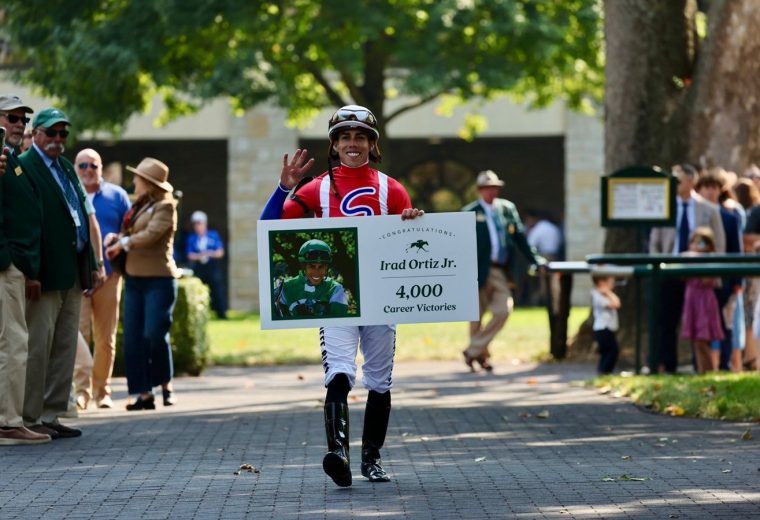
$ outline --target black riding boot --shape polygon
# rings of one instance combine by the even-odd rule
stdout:
[[[366,406],[362,444],[361,474],[373,482],[389,482],[390,478],[382,467],[379,449],[383,446],[387,430],[391,408],[390,391],[382,394],[370,390]]]
[[[351,486],[352,480],[349,457],[349,416],[348,407],[346,403],[327,402],[324,407],[325,423],[328,451],[323,460],[323,469],[338,486],[345,487]]]

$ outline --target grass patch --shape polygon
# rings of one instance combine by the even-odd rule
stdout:
[[[260,330],[259,314],[235,312],[229,312],[227,320],[213,320],[209,322],[208,331],[211,344],[211,362],[217,365],[254,366],[321,363],[321,357],[318,345],[318,333],[316,329]],[[468,345],[468,323],[435,323],[399,325],[397,333],[396,361],[452,360],[462,360],[461,352]],[[549,355],[549,328],[547,312],[541,308],[523,308],[515,310],[504,329],[496,337],[490,348],[494,360],[503,362],[515,359],[526,361],[541,359]],[[572,309],[568,326],[568,331],[574,332],[588,315],[589,311],[585,306]]]
[[[617,397],[627,397],[637,404],[666,415],[695,417],[736,421],[760,421],[760,374],[754,372],[737,374],[727,373],[715,373],[700,375],[601,376],[591,380],[588,384]]]

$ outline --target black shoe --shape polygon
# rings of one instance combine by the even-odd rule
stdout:
[[[349,417],[347,404],[343,403],[327,402],[324,407],[325,423],[328,447],[328,451],[323,460],[323,470],[338,486],[347,487],[352,485],[352,476],[350,468],[349,449]]]
[[[368,478],[370,482],[389,482],[390,478],[382,467],[380,456],[380,449],[384,444],[387,431],[391,407],[391,398],[390,390],[385,393],[369,392],[365,410],[361,457],[361,472],[364,477]]]
[[[44,423],[43,421],[43,426],[49,429],[53,430],[58,433],[60,438],[71,438],[78,437],[82,435],[82,431],[78,429],[65,426],[59,423]]]
[[[465,363],[469,368],[471,373],[476,371],[476,370],[473,364],[474,360],[476,359],[472,357],[467,354],[467,352],[463,352],[464,359]]]
[[[369,443],[365,442],[362,447],[362,453],[361,472],[364,477],[368,478],[370,482],[390,482],[390,478],[383,468],[378,449]]]
[[[489,362],[487,359],[482,359],[478,361],[483,369],[488,372],[492,372],[493,371],[493,367]]]
[[[382,467],[380,459],[374,462],[361,462],[361,474],[371,482],[390,482],[390,478]]]
[[[35,433],[46,435],[49,435],[53,440],[61,437],[60,433],[56,430],[40,424],[41,425],[34,425],[27,428]]]
[[[176,399],[173,395],[173,391],[165,388],[162,388],[163,405],[166,406],[171,406],[175,404],[176,404]]]
[[[134,403],[125,405],[128,411],[145,410],[155,410],[155,399],[152,394],[149,398],[143,398],[142,396],[138,396]]]
[[[350,469],[349,459],[335,452],[328,452],[323,459],[323,469],[326,474],[331,477],[335,484],[341,487],[350,487],[352,484],[352,475]]]

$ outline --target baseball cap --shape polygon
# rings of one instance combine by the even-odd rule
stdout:
[[[61,122],[68,124],[70,123],[65,114],[61,110],[50,107],[39,112],[34,118],[32,122],[32,127],[35,128],[41,126],[45,128],[49,128],[54,125]]]
[[[504,181],[500,180],[497,174],[491,170],[487,170],[479,173],[476,180],[476,184],[478,188],[483,187],[491,187],[493,186],[500,187],[504,185]]]
[[[191,221],[192,223],[201,222],[206,223],[208,220],[207,214],[205,212],[201,211],[194,211],[191,217]]]
[[[24,104],[20,97],[12,94],[6,94],[4,95],[0,95],[0,110],[7,111],[13,110],[21,108],[27,113],[33,113],[34,111],[28,106]]]

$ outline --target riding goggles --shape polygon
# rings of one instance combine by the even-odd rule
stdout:
[[[352,110],[343,108],[334,113],[330,121],[330,127],[338,123],[349,121],[355,121],[365,123],[373,127],[376,127],[377,121],[374,115],[368,109],[362,109]]]
[[[331,256],[329,252],[323,251],[306,251],[302,256],[303,261],[307,263],[331,263]]]

